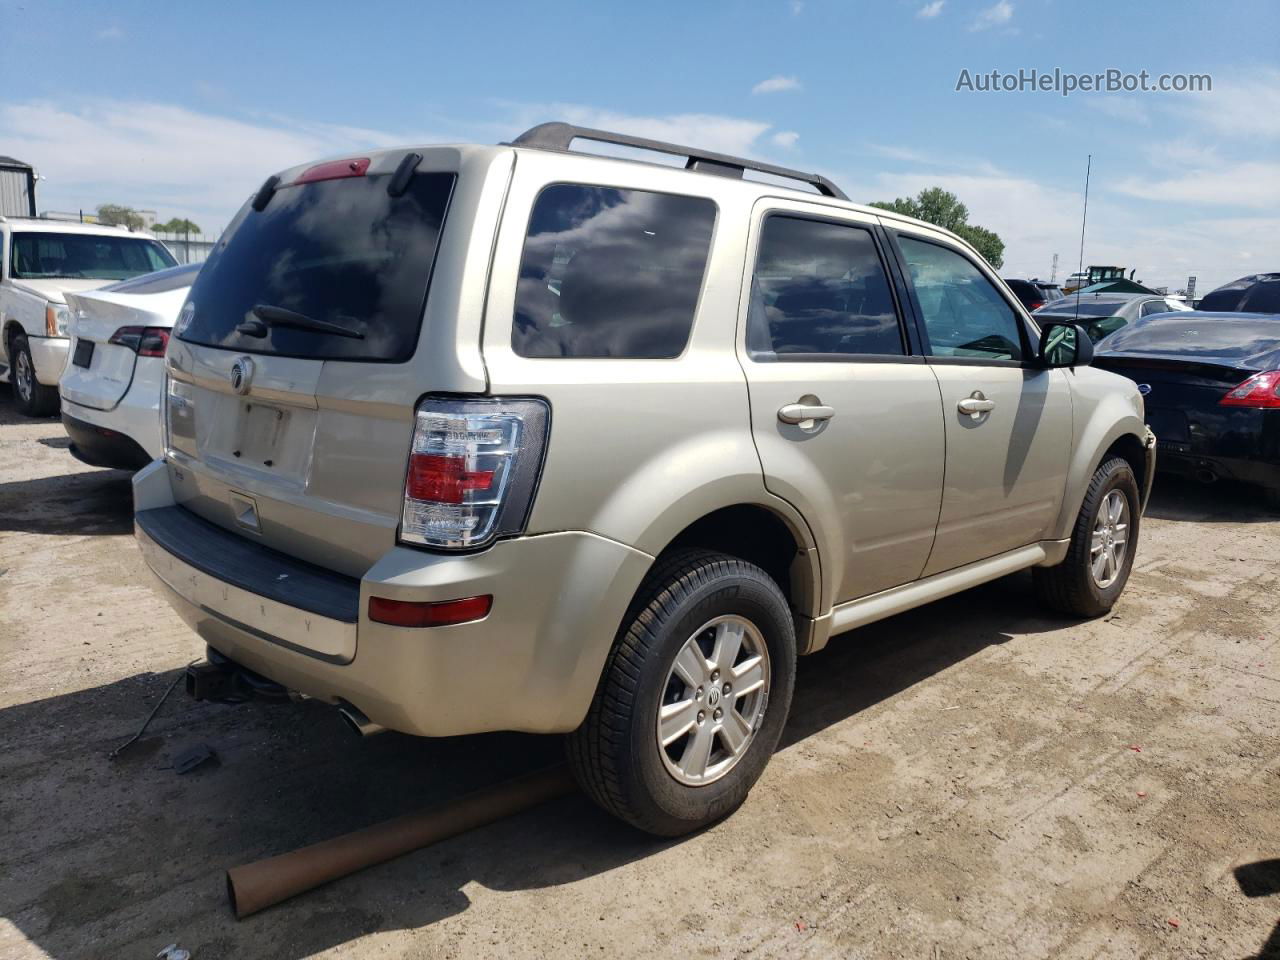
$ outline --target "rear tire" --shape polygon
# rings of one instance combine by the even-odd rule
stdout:
[[[1131,570],[1138,540],[1140,522],[1139,507],[1141,502],[1137,482],[1129,463],[1121,457],[1113,457],[1102,464],[1093,475],[1075,524],[1066,558],[1057,566],[1033,569],[1033,582],[1040,600],[1055,612],[1078,617],[1095,617],[1109,612],[1123,590]],[[1123,556],[1115,557],[1118,546],[1123,546]]]
[[[729,814],[741,804],[771,758],[787,719],[795,678],[795,634],[791,612],[778,585],[759,567],[730,556],[699,550],[682,550],[659,562],[644,581],[616,639],[585,721],[568,739],[569,763],[582,789],[605,810],[644,831],[661,836],[676,836],[694,831]]]
[[[10,380],[15,400],[20,411],[30,417],[47,417],[57,412],[59,404],[58,389],[40,384],[35,375],[35,369],[26,335],[17,332],[12,338],[9,351],[11,360]]]

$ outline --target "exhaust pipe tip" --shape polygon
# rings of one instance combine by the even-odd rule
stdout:
[[[347,702],[339,702],[338,709],[339,714],[353,732],[362,737],[367,737],[385,732],[386,728],[372,721],[360,710]]]
[[[1219,478],[1217,474],[1211,469],[1207,467],[1201,467],[1195,471],[1195,478],[1203,484],[1208,485],[1217,482]]]

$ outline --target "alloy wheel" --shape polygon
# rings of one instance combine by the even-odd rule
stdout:
[[[717,617],[700,627],[682,646],[670,667],[655,721],[658,747],[668,772],[680,783],[702,787],[723,778],[745,755],[763,719],[767,704],[771,675],[768,647],[760,630],[746,618],[734,615]]]

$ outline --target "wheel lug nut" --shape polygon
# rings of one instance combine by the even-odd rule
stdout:
[[[702,724],[705,719],[705,712],[699,711],[697,715],[697,723]]]
[[[718,708],[713,712],[713,719],[717,720],[717,721],[721,719],[723,715],[722,709]]]
[[[725,683],[723,687],[723,694],[727,696],[731,693],[731,686],[729,683]]]
[[[703,687],[698,687],[695,695],[696,699],[701,700],[704,694],[704,690]]]
[[[714,670],[711,675],[711,681],[718,681],[719,675],[719,670]]]

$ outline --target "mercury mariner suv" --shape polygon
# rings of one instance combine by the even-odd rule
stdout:
[[[1080,617],[1107,612],[1127,583],[1155,463],[1136,384],[1089,366],[1091,342],[1070,322],[1038,327],[981,256],[951,232],[850,201],[828,179],[724,155],[560,124],[544,124],[501,146],[454,145],[388,150],[286,170],[269,178],[239,213],[194,282],[167,348],[163,456],[135,476],[136,538],[167,599],[207,644],[209,660],[187,675],[192,694],[214,697],[231,686],[301,694],[337,705],[355,727],[437,737],[501,730],[568,734],[569,761],[584,789],[607,810],[649,832],[674,836],[713,821],[740,805],[776,747],[791,704],[797,656],[821,650],[831,636],[1027,567],[1050,607]],[[684,166],[586,154],[575,141],[661,158],[680,157]]]

